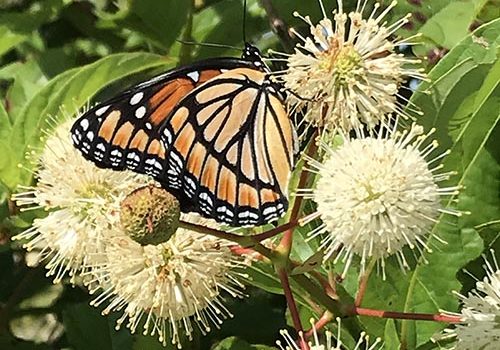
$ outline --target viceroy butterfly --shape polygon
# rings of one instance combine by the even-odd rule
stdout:
[[[287,184],[293,165],[295,131],[284,107],[282,87],[269,79],[269,70],[264,63],[258,49],[246,43],[242,58],[220,58],[208,59],[174,69],[135,86],[113,98],[90,109],[75,121],[71,130],[73,143],[85,157],[100,167],[120,170],[127,169],[152,176],[179,199],[182,211],[194,211],[232,226],[261,225],[276,220],[287,211]]]

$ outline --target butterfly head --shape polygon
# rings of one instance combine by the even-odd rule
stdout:
[[[250,62],[260,70],[268,71],[268,69],[262,58],[262,54],[258,48],[248,43],[245,43],[245,46],[243,50],[242,57],[243,60]]]

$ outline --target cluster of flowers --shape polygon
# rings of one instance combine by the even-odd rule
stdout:
[[[288,69],[277,76],[291,92],[289,103],[291,112],[301,112],[306,123],[317,128],[318,153],[305,159],[317,179],[313,188],[297,189],[303,196],[315,202],[317,209],[309,218],[321,220],[322,224],[311,233],[309,239],[319,239],[326,260],[343,261],[345,274],[355,258],[359,256],[361,269],[369,262],[379,262],[383,269],[387,256],[396,255],[402,268],[408,267],[402,247],[416,248],[420,252],[428,249],[432,228],[442,213],[461,214],[442,206],[442,196],[455,196],[458,187],[439,188],[438,184],[452,174],[439,172],[439,162],[447,153],[436,154],[437,143],[416,124],[407,123],[406,131],[402,126],[409,117],[399,102],[405,99],[397,93],[408,78],[424,79],[424,74],[413,66],[418,62],[395,52],[398,46],[412,43],[392,40],[393,33],[409,20],[404,18],[389,26],[383,20],[395,3],[380,12],[377,4],[368,18],[363,18],[366,1],[359,2],[355,11],[346,14],[340,0],[331,22],[323,8],[324,18],[316,25],[307,17],[301,17],[310,27],[310,36],[304,38],[296,33],[301,40],[294,53],[287,55]],[[49,215],[34,220],[33,227],[14,238],[25,241],[26,250],[38,252],[55,282],[69,276],[72,283],[84,283],[96,297],[91,304],[104,307],[103,312],[120,311],[117,328],[124,324],[133,332],[140,326],[145,334],[157,335],[164,344],[169,339],[180,348],[182,338],[191,338],[196,324],[203,334],[232,315],[223,304],[224,296],[243,297],[244,259],[231,253],[231,242],[179,227],[166,242],[145,245],[138,243],[123,226],[123,219],[127,214],[122,203],[130,193],[140,190],[149,191],[141,198],[149,198],[152,185],[146,177],[130,173],[99,169],[85,159],[72,147],[69,137],[69,122],[60,125],[48,139],[39,161],[36,186],[14,196],[16,203],[26,208],[44,208]],[[483,321],[478,315],[489,311],[491,324],[500,317],[500,273],[496,263],[489,265],[488,279],[477,284],[481,295],[460,296],[464,303],[463,319],[466,324]],[[334,346],[330,335],[323,347],[315,332],[313,349],[340,349],[340,343]],[[214,223],[183,213],[182,220],[214,227]],[[287,349],[297,349],[290,336],[284,334]],[[461,325],[454,330],[460,340]],[[379,339],[369,349],[381,347]],[[363,335],[358,345],[364,344],[367,340]],[[488,310],[483,302],[487,294]]]

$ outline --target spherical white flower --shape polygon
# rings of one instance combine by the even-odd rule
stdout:
[[[363,18],[367,0],[358,0],[356,11],[346,14],[343,10],[342,0],[338,0],[338,9],[333,12],[334,24],[328,18],[320,0],[324,18],[317,25],[313,24],[309,16],[303,17],[296,13],[295,15],[303,19],[310,27],[310,36],[304,38],[299,33],[295,33],[302,41],[291,55],[286,55],[288,68],[281,77],[285,85],[291,92],[289,101],[294,108],[305,110],[305,121],[328,132],[340,128],[346,131],[357,129],[365,125],[370,129],[386,120],[388,114],[406,117],[398,98],[402,98],[398,93],[402,83],[410,77],[424,79],[423,71],[415,68],[419,60],[407,58],[403,55],[395,52],[398,46],[411,44],[410,39],[397,41],[391,38],[398,29],[408,22],[408,17],[403,18],[388,26],[383,19],[396,3],[391,3],[386,9],[377,14],[379,4],[374,4],[374,9],[367,18]]]
[[[70,137],[71,120],[57,127],[47,139],[39,160],[36,174],[37,182],[36,186],[23,188],[24,192],[14,195],[13,200],[25,210],[43,208],[49,213],[46,217],[35,219],[31,228],[13,238],[27,241],[23,246],[28,250],[39,250],[41,259],[47,259],[48,276],[54,276],[54,282],[58,282],[67,274],[74,279],[75,273],[89,264],[88,260],[91,253],[102,250],[103,235],[110,226],[119,222],[119,204],[128,192],[146,183],[146,178],[137,176],[129,172],[118,172],[98,168],[92,163],[84,159],[72,145]]]
[[[310,158],[309,165],[319,175],[314,189],[308,189],[304,191],[306,197],[311,198],[317,205],[316,217],[320,217],[323,223],[318,229],[310,233],[311,238],[322,236],[321,248],[325,249],[326,260],[336,254],[335,262],[341,258],[346,263],[344,273],[349,266],[354,255],[361,256],[361,267],[363,271],[368,259],[375,259],[384,266],[384,258],[396,252],[402,267],[408,266],[402,251],[403,246],[431,251],[425,240],[441,212],[460,214],[456,211],[442,209],[440,196],[457,194],[458,187],[439,188],[437,182],[448,179],[451,173],[440,174],[436,172],[441,167],[432,164],[448,153],[442,154],[429,161],[425,160],[437,146],[437,142],[431,142],[426,147],[422,146],[430,134],[422,135],[423,131],[421,127],[413,125],[410,131],[397,132],[393,129],[382,128],[378,136],[352,139],[344,136],[344,143],[336,149],[324,143],[325,159],[323,163]]]
[[[242,266],[243,259],[232,255],[230,248],[231,242],[185,229],[179,228],[167,242],[156,245],[142,246],[119,231],[108,243],[106,249],[107,263],[94,267],[97,276],[103,276],[107,283],[98,282],[98,286],[104,287],[102,293],[93,300],[92,304],[96,306],[108,303],[103,312],[105,314],[114,311],[123,311],[123,315],[117,320],[117,329],[125,322],[127,327],[133,332],[142,324],[144,334],[158,335],[160,341],[166,344],[168,338],[181,349],[180,339],[184,335],[191,339],[196,325],[203,334],[210,331],[212,325],[218,328],[224,319],[232,316],[223,303],[223,294],[235,297],[243,297],[243,286],[239,280],[242,274],[234,269]],[[194,222],[207,226],[208,220],[196,218]],[[183,219],[192,222],[194,216],[183,215]]]
[[[364,332],[362,332],[355,346],[350,348],[346,347],[341,340],[341,322],[340,318],[336,318],[338,331],[335,339],[331,332],[327,331],[325,333],[325,342],[321,342],[319,338],[315,324],[313,319],[310,320],[313,332],[312,339],[314,340],[308,342],[310,350],[339,350],[343,349],[350,350],[380,350],[384,348],[381,338],[377,338],[370,346],[370,337]],[[285,345],[279,340],[275,342],[281,350],[299,350],[301,349],[290,335],[287,330],[281,330],[280,333],[285,341]],[[303,332],[299,334],[300,339],[304,341],[304,337]]]
[[[446,329],[441,339],[456,338],[457,342],[452,348],[458,350],[474,349],[493,350],[498,349],[500,342],[500,269],[493,250],[492,251],[492,263],[485,258],[485,269],[486,275],[482,281],[476,282],[476,289],[471,292],[466,296],[456,293],[462,303],[462,309],[460,314],[450,313],[444,313],[461,317],[462,323],[457,325],[453,328]]]

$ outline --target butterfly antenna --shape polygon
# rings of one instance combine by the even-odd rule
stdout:
[[[243,27],[242,29],[243,41],[246,45],[247,42],[246,35],[246,20],[247,4],[247,0],[244,0],[243,13]]]
[[[182,44],[191,45],[195,45],[209,47],[220,48],[224,48],[229,49],[236,50],[241,52],[243,49],[241,48],[229,45],[213,43],[201,43],[193,41],[188,41],[177,39],[176,40],[176,41]]]

